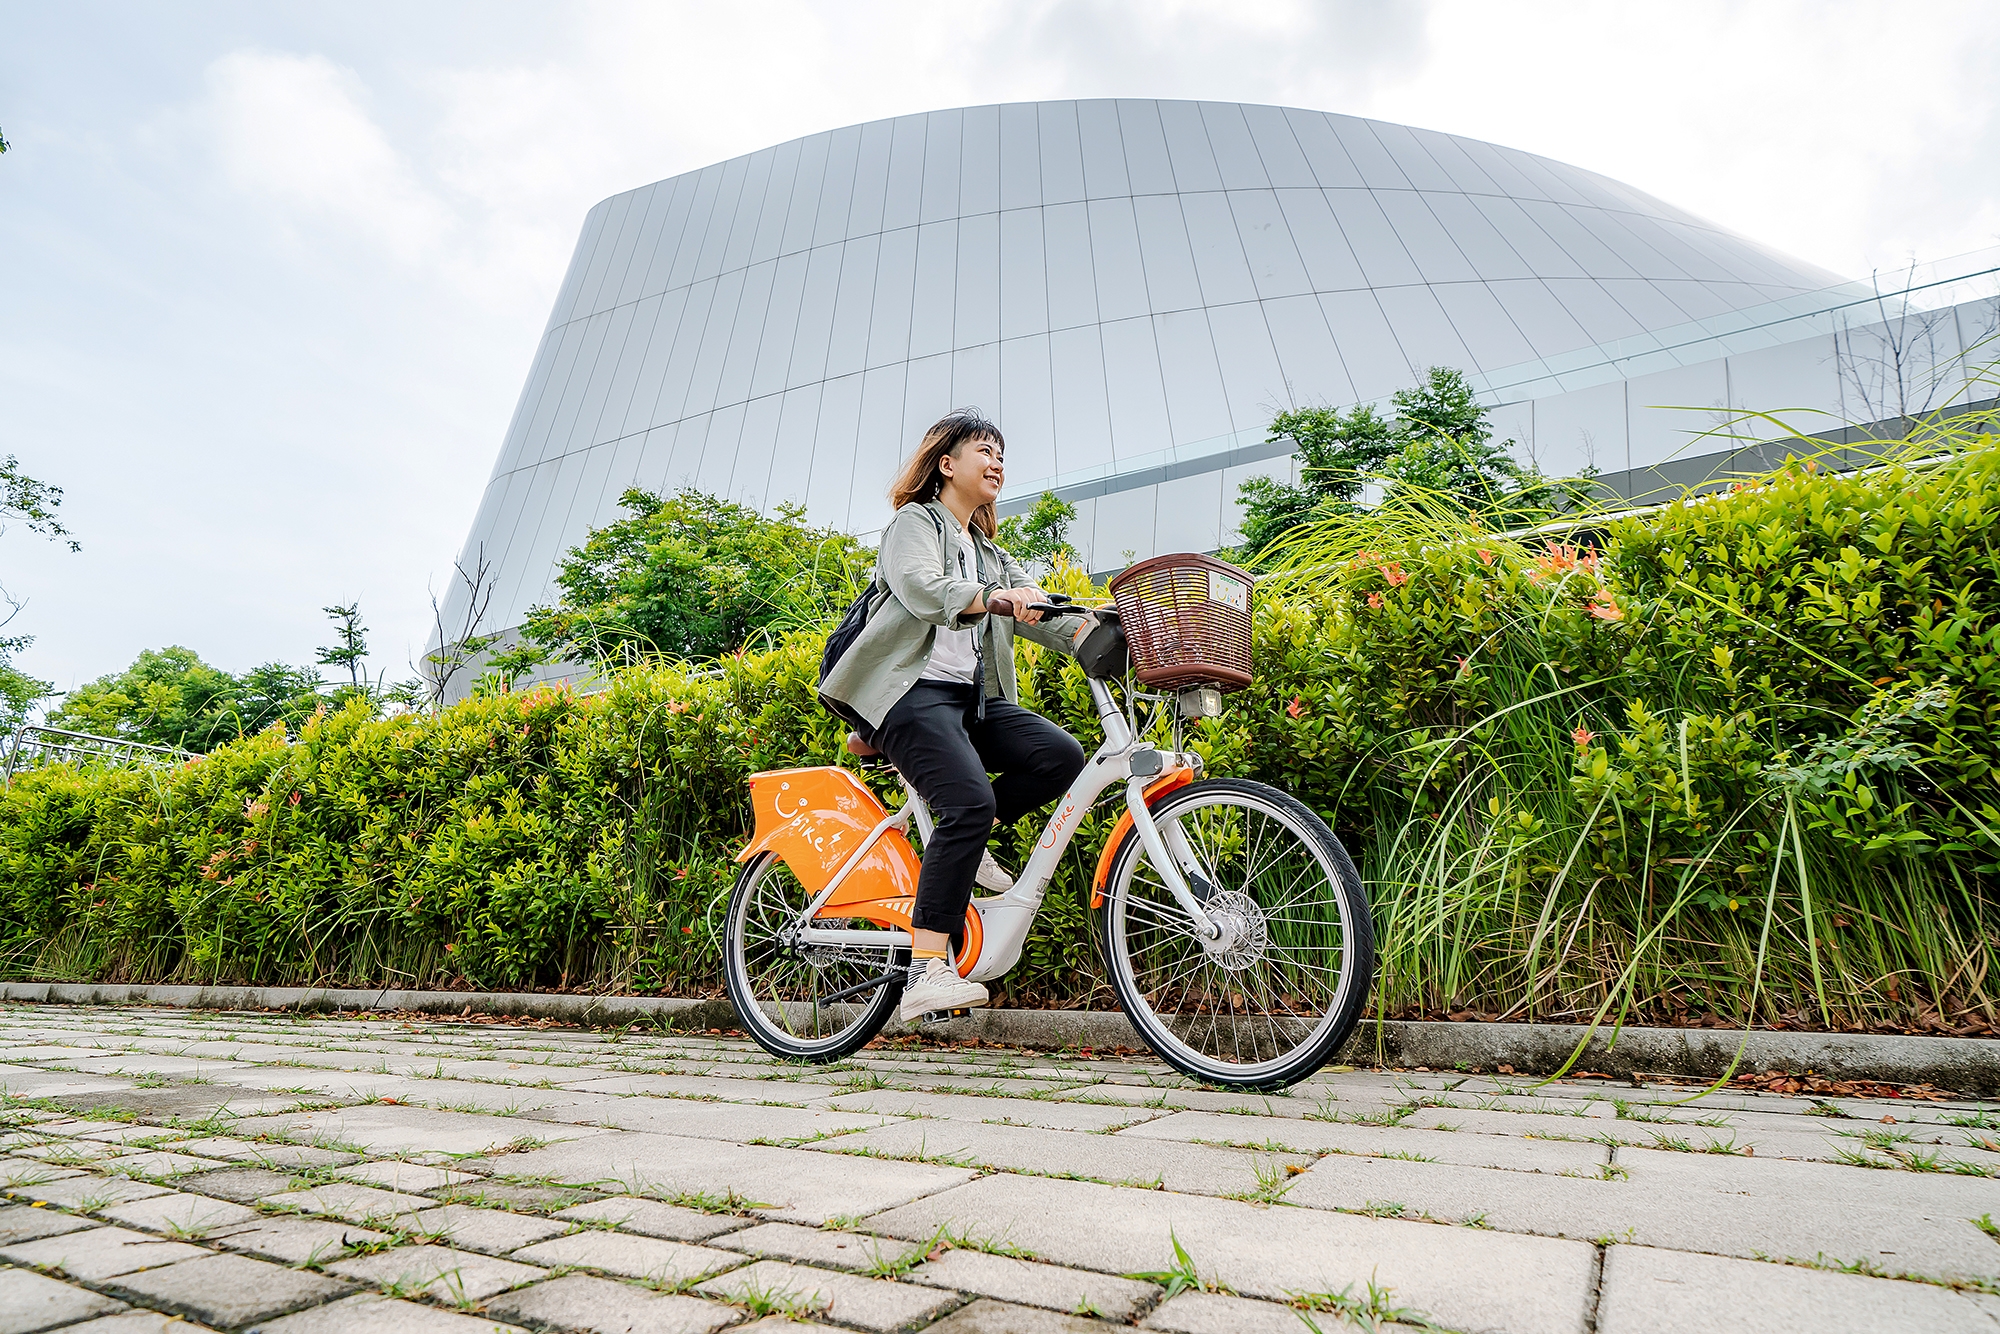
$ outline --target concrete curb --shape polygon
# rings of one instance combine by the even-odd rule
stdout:
[[[1982,1097],[2000,1096],[2000,1041],[1935,1037],[1693,1029],[1625,1028],[1612,1044],[1606,1030],[1592,1036],[1576,1068],[1619,1075],[1662,1074],[1714,1079],[1743,1048],[1738,1072],[1810,1071],[1829,1078],[1923,1084]],[[727,1000],[554,994],[0,982],[0,1001],[96,1005],[163,1005],[197,1009],[337,1011],[404,1010],[448,1016],[468,1013],[555,1019],[596,1026],[662,1023],[682,1031],[739,1026]],[[1588,1031],[1583,1026],[1409,1021],[1363,1024],[1339,1055],[1345,1063],[1447,1069],[1508,1065],[1522,1073],[1546,1073],[1559,1067]],[[978,1010],[972,1016],[929,1031],[940,1036],[1046,1049],[1144,1047],[1122,1012]],[[904,1027],[893,1022],[884,1033],[899,1034]]]

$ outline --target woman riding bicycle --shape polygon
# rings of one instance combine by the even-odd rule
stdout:
[[[936,827],[924,850],[912,917],[914,946],[899,1013],[908,1022],[928,1012],[982,1006],[989,1000],[986,986],[963,979],[948,963],[948,949],[961,933],[973,887],[1003,892],[1012,882],[986,846],[995,824],[1011,824],[1061,794],[1086,763],[1081,743],[1057,725],[1018,704],[1012,645],[1016,626],[1032,640],[1068,654],[1095,622],[1086,614],[1063,615],[1047,624],[1029,607],[1049,600],[1023,567],[995,543],[997,500],[1004,477],[1004,438],[996,426],[967,408],[946,416],[931,428],[890,489],[896,512],[883,533],[877,570],[891,594],[819,687],[864,720],[856,731],[891,762],[928,805]],[[1016,616],[988,615],[988,603],[1002,598],[1013,604]]]

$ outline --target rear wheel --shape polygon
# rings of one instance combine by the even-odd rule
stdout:
[[[764,852],[743,866],[730,896],[724,930],[724,971],[729,997],[747,1033],[770,1053],[784,1058],[823,1061],[841,1059],[866,1044],[883,1026],[899,1002],[908,963],[908,949],[894,944],[889,932],[865,920],[820,920],[816,925],[882,933],[883,945],[818,946],[799,943],[795,937],[800,916],[812,896],[776,855]]]
[[[1208,944],[1160,877],[1136,834],[1125,837],[1115,857],[1100,918],[1100,945],[1115,993],[1142,1037],[1174,1068],[1203,1081],[1249,1087],[1285,1085],[1307,1077],[1333,1055],[1351,1033],[1365,1005],[1373,970],[1372,924],[1360,877],[1329,827],[1304,804],[1264,784],[1227,778],[1206,780],[1178,789],[1149,807],[1163,834],[1177,828],[1199,868],[1196,895],[1226,934],[1218,949]]]

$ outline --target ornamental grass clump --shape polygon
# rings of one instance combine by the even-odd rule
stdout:
[[[1867,470],[1833,473],[1806,457],[1724,493],[1526,535],[1493,534],[1418,492],[1304,527],[1268,555],[1255,614],[1256,683],[1189,733],[1213,773],[1247,774],[1290,790],[1326,816],[1360,862],[1377,915],[1380,1013],[1982,1030],[1994,1022],[1995,876],[2000,869],[2000,465],[1991,413],[1924,424]],[[744,783],[753,770],[841,761],[843,728],[813,701],[823,627],[700,667],[651,661],[608,674],[593,693],[548,688],[476,698],[435,713],[373,718],[359,705],[218,748],[196,763],[148,771],[41,766],[0,794],[0,970],[14,978],[612,989],[715,996],[722,903],[750,822]],[[1115,812],[1102,809],[1073,844],[1018,967],[995,996],[1001,1004],[1107,1005],[1086,905],[1095,856]],[[1023,698],[1095,746],[1098,722],[1075,664],[1023,642],[1017,647]],[[1002,859],[1018,863],[1036,827],[1002,831]],[[1091,595],[1085,575],[1060,567],[1054,591]]]

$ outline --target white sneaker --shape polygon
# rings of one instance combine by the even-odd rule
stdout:
[[[1005,892],[1013,887],[1014,880],[995,859],[990,849],[983,851],[981,860],[975,876],[975,882],[978,887],[995,893]]]
[[[918,1021],[928,1012],[986,1006],[989,993],[984,985],[962,979],[944,960],[933,958],[928,961],[924,970],[917,980],[906,984],[901,1000],[900,1017],[905,1023]]]

